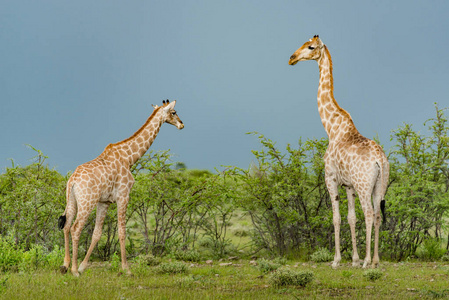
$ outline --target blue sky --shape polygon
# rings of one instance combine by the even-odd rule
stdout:
[[[377,135],[389,151],[391,131],[404,123],[412,123],[416,129],[424,130],[423,122],[434,115],[434,101],[442,107],[449,106],[447,87],[449,80],[449,33],[449,1],[140,1],[2,1],[0,5],[0,167],[4,172],[12,157],[19,165],[28,165],[34,153],[24,145],[29,144],[43,151],[49,157],[48,164],[64,174],[99,155],[107,144],[122,140],[133,134],[145,121],[152,111],[151,104],[160,104],[163,99],[177,100],[177,110],[186,127],[181,131],[165,123],[151,149],[156,150],[171,149],[175,160],[184,162],[190,168],[212,169],[221,165],[248,166],[252,159],[251,149],[260,149],[256,137],[244,134],[251,131],[257,131],[275,141],[282,150],[289,143],[295,145],[299,138],[320,138],[326,136],[318,115],[316,99],[319,71],[316,62],[302,62],[293,67],[288,65],[289,56],[313,35],[318,34],[329,49],[333,59],[335,96],[340,105],[350,112],[359,131],[369,139]]]

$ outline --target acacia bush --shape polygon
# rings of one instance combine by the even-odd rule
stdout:
[[[252,235],[255,244],[260,248],[281,256],[297,253],[299,249],[314,249],[318,247],[329,246],[332,241],[333,231],[331,205],[324,181],[324,165],[322,157],[327,146],[327,140],[309,140],[304,143],[300,140],[297,150],[288,145],[285,154],[275,147],[275,143],[261,134],[253,133],[257,135],[262,146],[260,151],[252,150],[257,162],[247,169],[235,168],[230,171],[241,184],[241,188],[236,200],[241,209],[247,212],[251,218],[254,229]]]
[[[59,174],[56,170],[50,169],[46,163],[47,157],[41,151],[29,146],[37,154],[33,159],[33,163],[25,167],[15,165],[13,160],[11,167],[6,168],[6,172],[0,175],[0,233],[2,237],[11,236],[14,240],[16,244],[22,246],[26,249],[31,248],[33,244],[39,244],[43,246],[48,250],[52,250],[55,244],[59,244],[62,240],[60,233],[57,229],[56,224],[57,219],[64,209],[65,203],[65,185],[68,178]]]
[[[381,237],[381,251],[392,259],[400,260],[413,255],[422,243],[432,237],[437,239],[445,237],[443,232],[447,232],[447,220],[449,209],[449,139],[448,135],[449,126],[443,110],[436,107],[436,113],[435,117],[426,121],[430,135],[426,136],[414,130],[411,125],[405,124],[392,133],[392,139],[396,143],[389,156],[391,169],[390,184],[386,198],[387,219]]]
[[[130,196],[130,205],[127,212],[134,215],[133,219],[143,238],[136,242],[143,246],[141,252],[161,255],[194,249],[196,242],[200,239],[206,237],[210,240],[212,255],[219,258],[226,254],[227,230],[230,218],[234,209],[227,184],[226,173],[213,174],[209,171],[195,170],[187,170],[183,168],[173,168],[168,151],[156,153],[149,151],[133,168],[136,180],[135,184]]]

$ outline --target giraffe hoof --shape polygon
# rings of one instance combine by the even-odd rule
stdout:
[[[87,269],[88,265],[84,263],[81,263],[81,264],[78,269],[78,272],[81,274]]]
[[[62,274],[66,274],[68,270],[68,268],[64,266],[60,266],[60,271]]]
[[[332,268],[335,269],[337,269],[339,265],[339,262],[335,262],[335,260],[332,264]]]
[[[354,262],[352,262],[352,267],[358,267],[356,268],[360,267],[360,262],[358,261]]]

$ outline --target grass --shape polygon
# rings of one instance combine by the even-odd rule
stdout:
[[[184,274],[160,274],[156,266],[131,265],[134,275],[128,276],[112,270],[103,263],[94,265],[77,279],[68,274],[62,275],[56,271],[40,270],[29,273],[0,273],[0,299],[106,299],[177,299],[292,299],[299,298],[324,299],[328,298],[385,299],[424,299],[449,298],[449,265],[443,262],[437,263],[396,263],[382,262],[380,269],[384,275],[375,281],[370,280],[363,275],[366,270],[351,267],[350,263],[344,264],[337,270],[333,270],[328,263],[300,263],[289,261],[285,267],[297,271],[312,271],[315,279],[304,287],[296,286],[286,286],[278,287],[270,284],[270,275],[264,274],[246,260],[240,260],[229,266],[219,266],[218,262],[208,266],[203,262],[189,265],[189,272]]]

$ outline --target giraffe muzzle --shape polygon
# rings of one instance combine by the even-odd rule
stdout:
[[[290,58],[289,63],[289,65],[295,65],[299,60],[297,59],[297,55],[293,54]]]

